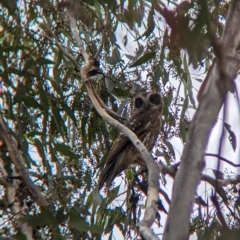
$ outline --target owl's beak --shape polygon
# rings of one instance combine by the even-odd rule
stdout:
[[[150,106],[147,104],[145,104],[145,109],[148,110],[150,109]]]

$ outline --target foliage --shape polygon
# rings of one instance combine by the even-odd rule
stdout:
[[[119,205],[117,199],[121,196],[124,184],[115,186],[100,196],[95,189],[99,173],[103,166],[111,146],[118,133],[101,119],[89,100],[86,89],[81,81],[79,72],[59,48],[59,44],[76,59],[80,66],[85,65],[69,28],[69,22],[63,8],[54,1],[24,1],[2,0],[3,7],[1,19],[0,52],[1,70],[0,74],[3,82],[3,102],[1,112],[13,137],[16,142],[24,164],[31,179],[45,195],[51,204],[50,208],[39,206],[31,194],[18,177],[5,144],[1,140],[1,171],[5,179],[17,189],[15,199],[20,205],[21,212],[17,213],[13,211],[6,186],[4,198],[1,202],[3,221],[1,225],[1,238],[10,237],[17,239],[24,239],[20,226],[25,223],[32,227],[35,239],[40,239],[44,236],[48,239],[100,239],[107,233],[112,240],[116,227],[125,237],[134,238],[134,224],[139,221],[144,207],[142,202],[146,193],[146,171],[137,176],[137,168],[126,170],[125,182],[129,184],[126,188],[123,202]],[[112,24],[107,30],[107,38],[99,59],[101,73],[91,78],[97,92],[106,105],[124,118],[128,118],[132,107],[131,101],[138,92],[152,89],[160,91],[164,94],[163,125],[162,132],[154,152],[155,159],[169,166],[179,160],[171,140],[178,139],[184,144],[189,123],[189,111],[196,109],[195,84],[203,79],[191,75],[189,71],[193,68],[206,72],[214,55],[209,35],[211,25],[216,36],[221,36],[229,3],[222,1],[184,1],[178,4],[174,2],[169,5],[173,10],[162,8],[157,1],[130,1],[95,0],[87,1],[76,1],[74,12],[78,20],[78,27],[90,54],[94,56],[102,40],[101,36],[105,23],[105,15],[109,16]],[[212,229],[212,221],[218,221],[215,212],[206,221],[199,215],[192,220],[193,232],[204,222],[200,227],[206,233]],[[231,126],[225,123],[233,149],[236,149],[236,138]],[[134,53],[126,51],[132,46],[136,47]],[[233,224],[238,229],[239,215]],[[159,215],[166,210],[160,207]],[[161,183],[166,184],[164,175]],[[163,199],[163,195],[158,196]]]

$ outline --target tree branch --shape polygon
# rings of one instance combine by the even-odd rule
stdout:
[[[173,189],[172,200],[168,217],[164,232],[163,240],[169,240],[176,239],[183,240],[188,239],[189,231],[189,221],[193,205],[195,192],[201,178],[201,171],[204,165],[204,155],[212,129],[217,120],[219,112],[224,102],[224,99],[228,90],[227,86],[235,77],[239,68],[239,48],[240,36],[239,31],[240,13],[239,15],[240,4],[240,0],[235,0],[231,2],[225,27],[221,41],[221,45],[226,53],[237,60],[229,60],[224,59],[224,72],[228,72],[228,77],[225,79],[220,79],[220,71],[218,62],[214,65],[201,97],[201,101],[190,125],[186,143],[182,155],[180,167],[175,178]]]
[[[72,55],[65,50],[64,48],[58,41],[52,32],[50,28],[48,28],[48,32],[52,34],[51,35],[52,37],[49,36],[44,34],[34,33],[45,37],[46,38],[51,41],[55,40],[55,43],[58,47],[69,60],[73,63],[75,67],[79,68],[79,66],[78,62],[74,59]],[[115,112],[109,108],[107,106],[101,99],[97,94],[97,96],[98,100],[103,108],[112,116],[122,121],[125,121],[126,119],[122,117]],[[98,56],[98,53],[99,55],[102,48],[103,44],[100,44],[97,53],[96,52],[95,56]],[[28,29],[26,29],[27,33],[33,37],[34,39],[34,35],[32,35],[32,33],[28,32]],[[105,27],[103,31],[106,31],[107,27],[106,28]],[[102,40],[105,40],[105,37],[102,37]],[[33,32],[33,30],[31,31]],[[95,60],[95,57],[94,58]]]
[[[46,199],[35,184],[32,181],[29,177],[28,173],[21,158],[19,151],[18,151],[16,142],[11,135],[9,130],[4,121],[2,114],[0,114],[0,134],[5,143],[11,159],[15,167],[17,174],[17,175],[21,176],[23,183],[25,184],[29,191],[32,195],[33,199],[40,205],[44,206],[48,206],[49,205],[47,200]]]
[[[221,180],[212,178],[211,176],[207,175],[202,175],[201,180],[205,181],[209,183],[211,185],[217,190],[217,188],[226,186],[230,184],[239,184],[240,182],[240,175],[236,175],[236,177],[223,179]]]
[[[4,166],[2,158],[0,158],[0,167],[2,174],[3,172],[3,177],[0,178],[0,184],[4,186],[5,188],[5,197],[2,198],[5,200],[3,200],[1,208],[3,207],[3,209],[10,208],[12,213],[12,214],[17,221],[17,225],[21,230],[21,231],[25,236],[27,240],[33,240],[33,236],[32,238],[33,232],[32,227],[30,226],[26,223],[24,223],[19,220],[22,215],[24,215],[25,206],[23,206],[22,202],[19,198],[17,192],[20,191],[20,182],[22,181],[16,180],[12,180],[11,182],[7,180],[6,181],[7,173],[7,172]],[[12,174],[14,174],[15,170],[14,168]]]
[[[225,158],[220,156],[217,154],[205,153],[205,156],[215,157],[221,160],[222,160],[227,163],[235,167],[240,167],[240,164],[236,164]]]
[[[95,60],[91,60],[85,49],[83,48],[83,44],[80,38],[76,28],[76,21],[71,11],[67,10],[67,14],[70,20],[70,26],[81,53],[83,55],[85,62],[85,66],[81,70],[81,78],[87,89],[89,97],[91,100],[93,105],[97,111],[100,116],[109,124],[114,127],[118,130],[126,135],[137,149],[138,149],[146,163],[148,170],[148,195],[146,203],[146,208],[144,216],[142,220],[138,225],[138,229],[141,236],[145,239],[158,239],[151,230],[150,228],[153,223],[154,222],[157,210],[158,193],[159,185],[159,171],[157,165],[157,163],[153,160],[151,155],[144,145],[131,130],[120,123],[116,120],[109,116],[105,110],[101,105],[98,100],[99,98],[90,81],[88,75],[89,72],[93,66]]]

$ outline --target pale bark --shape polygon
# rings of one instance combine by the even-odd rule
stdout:
[[[110,116],[107,112],[108,109],[103,108],[106,106],[101,105],[101,100],[94,89],[88,76],[89,72],[93,66],[94,62],[90,58],[83,46],[83,42],[79,36],[79,33],[76,26],[76,20],[73,14],[68,7],[67,14],[70,20],[70,27],[73,35],[76,41],[80,51],[84,58],[85,62],[85,66],[81,70],[81,78],[87,89],[89,97],[92,103],[99,114],[106,122],[117,129],[128,137],[133,144],[139,151],[143,157],[146,163],[148,170],[148,195],[146,203],[146,208],[144,216],[141,222],[137,225],[139,233],[144,239],[158,239],[154,234],[150,228],[154,221],[156,216],[157,208],[158,195],[159,183],[159,172],[157,164],[152,158],[152,156],[144,145],[131,130]],[[98,53],[101,52],[99,48]],[[103,44],[99,47],[102,48]],[[104,30],[102,34],[105,34]],[[104,37],[101,39],[104,40]]]
[[[236,0],[231,2],[227,18],[224,32],[220,43],[221,47],[222,59],[221,59],[215,63],[201,97],[199,105],[190,125],[189,131],[181,160],[180,167],[175,178],[171,203],[169,213],[165,227],[163,240],[183,240],[188,239],[189,233],[189,222],[193,204],[195,192],[201,178],[201,171],[204,165],[204,155],[212,129],[217,120],[219,112],[224,102],[225,97],[229,87],[234,79],[239,69],[240,57],[240,23],[240,0]],[[222,63],[220,68],[218,62]]]

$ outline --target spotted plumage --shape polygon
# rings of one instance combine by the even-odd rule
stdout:
[[[156,92],[145,92],[138,95],[135,99],[134,106],[134,110],[129,120],[126,125],[128,128],[134,132],[147,148],[150,152],[151,151],[155,143],[160,132],[161,124],[162,98],[161,94]],[[120,133],[118,137],[115,141],[110,151],[107,159],[106,164],[100,175],[98,188],[101,189],[105,182],[107,187],[109,187],[114,179],[119,174],[131,164],[137,164],[141,166],[145,166],[145,162],[139,152],[134,146],[128,138],[124,134]]]

